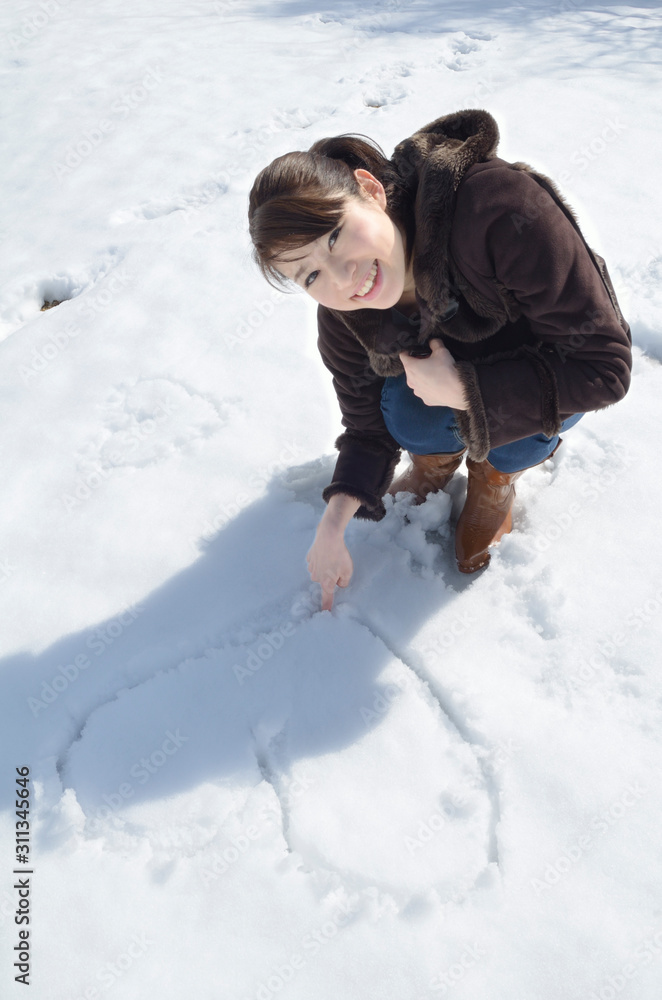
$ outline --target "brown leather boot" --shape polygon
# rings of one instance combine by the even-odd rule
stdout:
[[[408,453],[412,463],[410,467],[392,483],[388,491],[391,496],[403,491],[415,494],[415,504],[423,503],[429,493],[443,489],[450,480],[462,461],[462,456],[467,449],[463,449],[455,453],[444,453],[428,455],[417,455]]]
[[[468,478],[467,498],[456,527],[455,544],[458,567],[462,573],[472,573],[486,565],[490,560],[488,548],[512,530],[512,506],[516,494],[514,483],[527,469],[508,474],[498,471],[486,460],[479,463],[467,458]],[[561,443],[560,439],[553,452],[536,465],[541,464],[553,455]]]

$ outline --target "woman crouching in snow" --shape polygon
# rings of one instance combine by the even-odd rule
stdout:
[[[384,492],[412,491],[419,501],[447,484],[467,452],[468,494],[456,528],[456,555],[460,571],[471,574],[489,562],[489,547],[510,529],[516,478],[554,453],[561,433],[589,412],[620,401],[629,388],[631,361],[629,328],[620,311],[604,262],[589,249],[571,212],[550,180],[522,163],[509,163],[495,156],[499,131],[491,114],[471,109],[439,118],[400,143],[389,161],[369,139],[348,135],[318,140],[308,152],[293,152],[277,158],[257,176],[250,195],[249,218],[255,260],[270,283],[299,286],[318,302],[319,350],[332,376],[346,430],[336,442],[339,454],[332,482],[322,493],[328,505],[307,558],[311,577],[322,585],[322,608],[331,608],[335,585],[347,586],[354,568],[343,535],[351,516],[375,520],[384,516]],[[409,451],[412,465],[388,490],[402,447]]]

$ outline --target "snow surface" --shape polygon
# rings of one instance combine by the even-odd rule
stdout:
[[[2,290],[0,296],[2,455],[0,594],[2,605],[0,972],[3,998],[24,995],[14,976],[14,767],[29,765],[34,789],[31,996],[40,1000],[195,998],[202,1000],[426,1000],[448,994],[456,1000],[659,1000],[662,982],[661,735],[662,538],[659,529],[660,474],[655,452],[662,388],[659,93],[662,13],[657,2],[609,5],[570,0],[503,5],[492,0],[341,2],[316,10],[310,0],[94,0],[3,4]],[[347,531],[356,573],[330,613],[322,613],[303,560],[321,513],[340,422],[329,379],[317,355],[313,303],[269,290],[249,261],[246,197],[256,172],[276,155],[343,131],[368,133],[386,148],[442,113],[473,106],[489,108],[500,124],[502,157],[525,160],[554,177],[578,212],[588,239],[607,259],[636,342],[633,388],[620,405],[583,418],[554,459],[520,480],[513,533],[503,540],[486,573],[466,579],[453,567],[451,520],[461,504],[464,476],[419,509],[400,499],[379,524],[354,522]]]

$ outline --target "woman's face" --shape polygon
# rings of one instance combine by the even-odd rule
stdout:
[[[410,281],[406,271],[404,242],[401,232],[386,213],[386,197],[382,184],[365,170],[355,170],[355,175],[363,191],[363,197],[347,197],[343,216],[337,229],[300,249],[288,252],[278,260],[278,270],[302,288],[318,303],[335,310],[348,311],[365,308],[388,309],[399,301]]]

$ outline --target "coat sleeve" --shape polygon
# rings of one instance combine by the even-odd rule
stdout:
[[[325,307],[318,306],[318,346],[323,362],[333,375],[333,383],[340,407],[345,431],[336,441],[339,454],[331,484],[323,492],[323,497],[327,503],[333,495],[341,492],[362,501],[355,517],[371,520],[379,520],[386,514],[382,498],[392,479],[400,454],[399,447],[386,428],[381,409],[381,392],[384,380],[373,372],[369,364],[367,353],[341,320]]]
[[[508,165],[468,177],[460,189],[453,223],[452,250],[458,267],[472,284],[494,296],[496,289],[513,298],[529,326],[537,346],[526,345],[506,356],[456,363],[470,408],[459,416],[458,424],[473,457],[484,458],[491,448],[541,432],[550,437],[557,433],[562,420],[575,413],[601,409],[620,400],[628,391],[632,361],[629,329],[620,312],[606,270],[604,280],[582,238],[558,201],[526,171]]]

